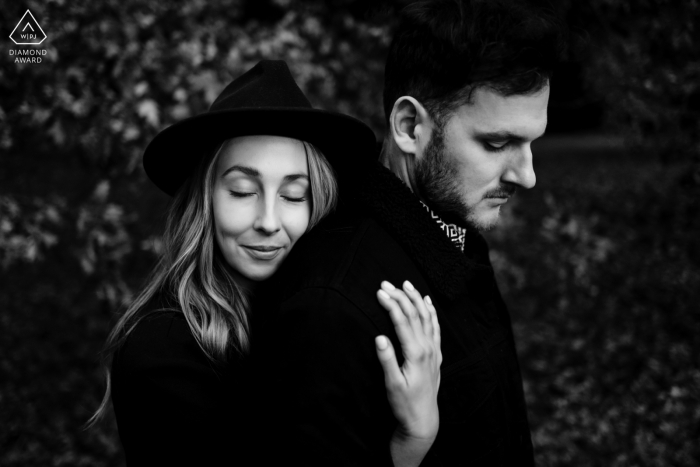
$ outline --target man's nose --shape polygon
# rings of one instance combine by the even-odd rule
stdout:
[[[272,234],[280,230],[281,224],[277,209],[276,203],[274,199],[270,199],[264,198],[259,201],[258,206],[258,210],[256,219],[253,225],[254,229],[268,234]]]
[[[533,156],[531,147],[529,144],[522,147],[521,151],[513,155],[513,158],[510,162],[502,179],[507,182],[515,184],[523,188],[528,189],[533,188],[536,183],[536,177],[533,165]]]

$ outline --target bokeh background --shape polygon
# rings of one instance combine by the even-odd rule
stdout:
[[[155,133],[178,120],[205,110],[221,88],[262,58],[285,58],[302,88],[316,106],[348,113],[369,122],[380,139],[384,132],[381,104],[383,62],[397,10],[408,1],[193,0],[0,1],[2,64],[0,68],[0,466],[66,465],[119,466],[124,464],[113,416],[87,432],[82,426],[99,403],[104,388],[98,362],[100,348],[116,315],[134,295],[161,250],[160,236],[168,199],[148,183],[141,166],[141,153]],[[513,317],[539,466],[700,466],[700,40],[700,2],[655,0],[563,0],[556,3],[572,29],[572,53],[553,78],[548,135],[534,146],[538,187],[511,200],[499,228],[489,233],[494,265]],[[49,37],[40,47],[49,50],[41,64],[16,64],[8,50],[34,46],[15,46],[7,36],[29,8]]]

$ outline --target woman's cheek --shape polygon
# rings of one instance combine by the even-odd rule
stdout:
[[[285,217],[286,230],[290,239],[293,244],[305,233],[309,223],[311,210],[309,203],[306,203],[302,206],[300,206],[296,209],[289,211]]]
[[[216,229],[223,237],[235,236],[242,233],[251,228],[255,218],[251,214],[250,209],[237,205],[236,200],[232,199],[223,199],[219,198],[214,203],[214,213]]]

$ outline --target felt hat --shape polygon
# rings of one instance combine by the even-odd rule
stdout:
[[[352,117],[335,112],[314,109],[294,80],[285,61],[262,60],[247,72],[230,83],[215,100],[207,112],[178,122],[162,131],[150,142],[144,154],[143,163],[146,173],[156,186],[169,195],[174,195],[191,174],[200,160],[213,151],[225,140],[239,136],[256,135],[273,135],[293,138],[311,143],[321,151],[341,178],[362,172],[376,158],[375,137],[371,129],[364,123]]]

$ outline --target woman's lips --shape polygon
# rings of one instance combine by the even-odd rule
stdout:
[[[277,257],[284,247],[273,246],[251,245],[241,245],[247,252],[251,257],[258,260],[269,261]]]

